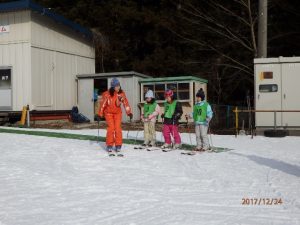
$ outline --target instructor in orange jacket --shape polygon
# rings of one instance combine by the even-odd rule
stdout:
[[[115,146],[116,153],[117,152],[121,151],[122,145],[122,127],[121,129],[122,112],[121,105],[123,104],[127,115],[132,119],[132,113],[131,108],[124,92],[121,88],[119,80],[114,77],[111,81],[111,86],[109,90],[103,93],[100,101],[99,114],[100,118],[105,118],[107,123],[106,146],[106,150],[111,153]]]

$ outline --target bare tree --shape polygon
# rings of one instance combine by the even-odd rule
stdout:
[[[176,15],[180,20],[184,21],[182,27],[172,26],[168,26],[168,29],[182,39],[182,40],[195,46],[202,56],[198,57],[203,58],[203,54],[214,55],[216,59],[210,61],[214,76],[208,77],[213,80],[213,90],[219,99],[225,89],[228,94],[232,93],[238,86],[241,81],[253,83],[253,58],[257,56],[256,30],[257,22],[257,2],[249,0],[235,0],[231,1],[209,0],[202,0],[198,1],[192,0],[176,1],[178,12]],[[194,63],[202,60],[192,59]],[[230,83],[230,88],[226,87]]]
[[[104,59],[105,55],[108,53],[109,49],[109,44],[107,38],[101,33],[96,29],[92,29],[93,35],[93,41],[95,49],[96,54],[96,58],[98,58],[97,62],[101,62],[100,66],[102,67],[100,68],[99,68],[103,73],[105,72]]]

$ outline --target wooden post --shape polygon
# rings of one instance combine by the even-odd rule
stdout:
[[[23,127],[25,124],[27,113],[27,106],[24,106],[22,110],[22,114],[20,122],[20,123]]]
[[[237,138],[238,130],[238,107],[235,107],[235,117],[236,131],[236,136]]]

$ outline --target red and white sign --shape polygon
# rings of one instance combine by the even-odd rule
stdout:
[[[3,25],[5,26],[0,25],[0,34],[5,33],[9,33],[9,25]]]

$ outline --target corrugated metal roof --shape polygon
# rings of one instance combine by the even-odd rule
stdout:
[[[133,71],[127,71],[125,72],[114,72],[104,73],[86,74],[81,74],[77,75],[77,78],[89,78],[106,77],[114,77],[131,76],[136,76],[142,78],[151,78],[151,76],[140,73]]]
[[[92,37],[92,33],[89,29],[85,28],[80,25],[73,22],[60,15],[53,12],[47,8],[44,7],[38,4],[34,3],[30,0],[20,0],[22,1],[17,1],[4,3],[0,3],[0,13],[2,12],[6,12],[22,10],[29,10],[37,12],[52,19],[57,22],[69,27],[77,32],[81,33],[82,34],[87,38],[91,39]]]
[[[174,77],[167,77],[151,78],[142,79],[138,82],[142,83],[159,82],[164,82],[181,81],[197,81],[203,83],[208,83],[208,80],[193,76],[178,76]]]

